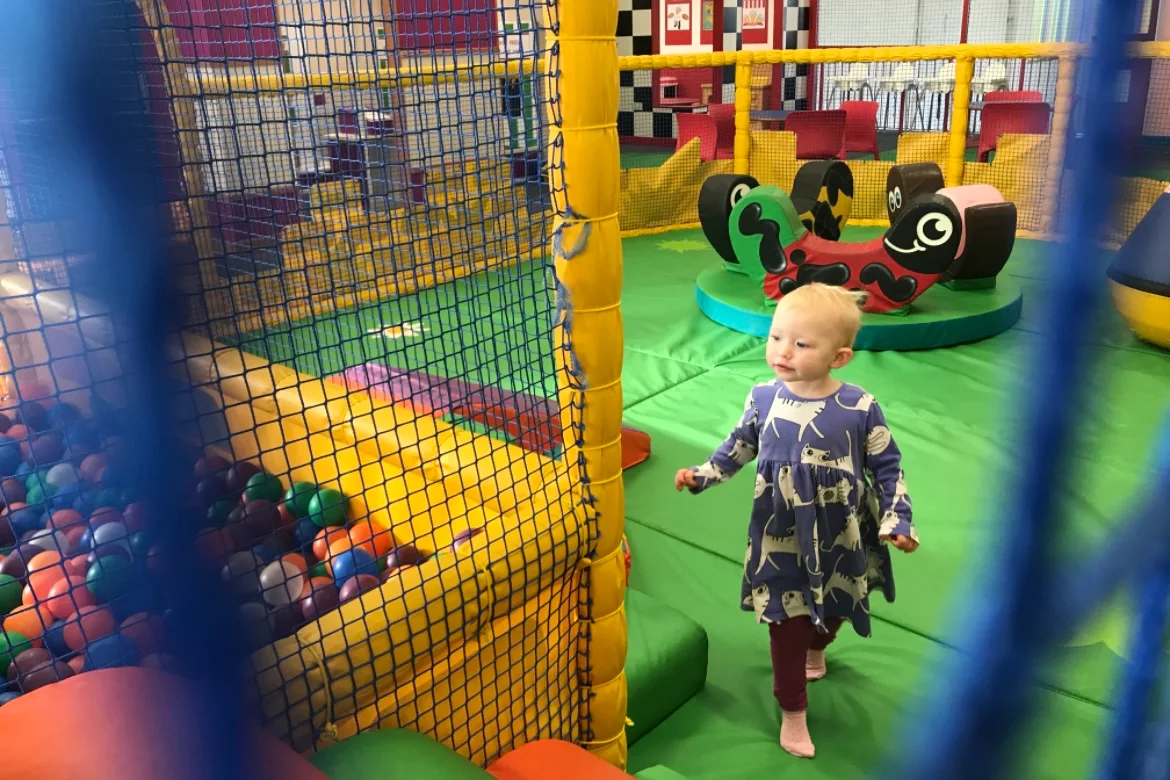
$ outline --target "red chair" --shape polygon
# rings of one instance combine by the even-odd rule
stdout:
[[[983,97],[983,103],[1004,102],[1043,102],[1043,96],[1040,91],[1010,91],[1002,90],[985,93]]]
[[[1004,134],[1048,134],[1052,110],[1046,102],[993,102],[984,106],[982,113],[977,158],[980,162],[986,162],[990,152],[996,149],[999,137]]]
[[[735,104],[710,104],[708,108],[708,115],[714,119],[717,133],[716,152],[716,159],[732,159],[734,155],[735,127]]]
[[[877,135],[877,115],[879,108],[879,103],[875,101],[843,101],[840,107],[846,114],[843,148],[837,156],[841,159],[845,159],[848,152],[857,152],[872,153],[875,160],[880,160],[880,153]]]
[[[815,110],[813,111],[794,111],[785,119],[785,130],[796,133],[796,159],[827,159],[839,157],[843,149],[847,116],[844,110]]]
[[[718,133],[715,120],[707,114],[680,113],[676,115],[678,130],[676,145],[676,153],[696,138],[700,138],[700,160],[705,163],[715,160],[717,155]]]

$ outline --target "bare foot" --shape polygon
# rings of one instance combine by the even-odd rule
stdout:
[[[780,744],[783,749],[793,755],[802,758],[811,758],[815,756],[815,748],[807,727],[807,711],[792,712],[782,711],[782,721],[780,735]]]
[[[819,680],[826,676],[827,670],[824,650],[809,650],[806,662],[806,678],[808,681]]]

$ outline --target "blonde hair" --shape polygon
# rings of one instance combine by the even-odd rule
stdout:
[[[864,292],[849,290],[842,287],[813,282],[801,286],[783,296],[777,304],[774,317],[782,312],[798,309],[813,312],[828,319],[841,337],[843,346],[851,348],[861,327],[861,306],[865,303],[866,296]]]

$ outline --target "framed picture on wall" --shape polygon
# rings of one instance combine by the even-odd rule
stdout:
[[[701,8],[700,43],[707,45],[712,43],[714,31],[714,0],[702,0]]]
[[[742,41],[746,44],[765,44],[769,42],[769,7],[771,0],[743,0],[743,12]]]
[[[665,7],[665,43],[669,46],[680,46],[692,44],[691,9],[691,0],[687,0],[683,2],[666,2]]]

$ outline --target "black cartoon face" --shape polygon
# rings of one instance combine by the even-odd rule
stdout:
[[[904,204],[895,224],[885,233],[883,243],[891,259],[908,270],[921,274],[941,274],[949,268],[956,256],[961,236],[962,226],[958,210],[950,199],[936,195],[922,195],[909,204]]]
[[[731,174],[718,174],[710,177],[703,183],[698,200],[698,208],[700,223],[706,237],[712,246],[724,261],[730,263],[738,263],[731,242],[729,231],[729,219],[734,208],[744,196],[759,185],[757,180],[750,176]]]
[[[943,188],[944,182],[941,169],[936,163],[915,163],[917,164],[896,165],[891,168],[887,176],[886,197],[887,212],[891,225],[896,223],[904,208],[919,195],[931,194]]]

